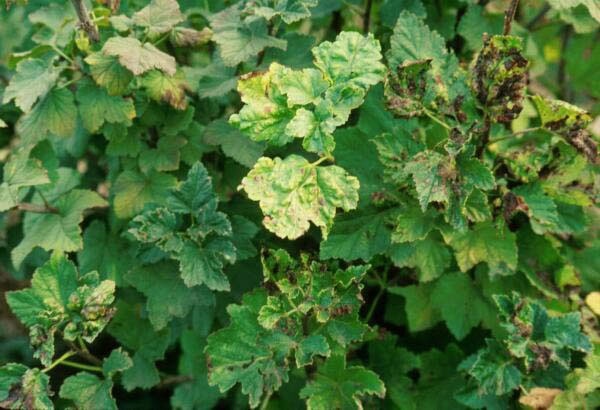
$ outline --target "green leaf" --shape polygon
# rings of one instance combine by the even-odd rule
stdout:
[[[98,271],[102,279],[108,279],[113,280],[119,287],[123,282],[123,276],[130,268],[134,261],[128,260],[130,250],[126,241],[116,231],[107,229],[102,221],[98,220],[94,220],[85,230],[83,234],[83,249],[77,253],[77,260],[81,271],[85,272],[94,271]],[[127,255],[126,259],[123,255]]]
[[[139,308],[141,300],[128,300],[121,296],[116,304],[116,313],[108,328],[108,332],[125,348],[133,350],[133,366],[122,372],[122,383],[126,390],[130,391],[138,387],[149,389],[160,381],[160,376],[154,362],[163,358],[170,341],[170,332],[168,327],[159,331],[155,330],[152,325]]]
[[[132,120],[136,115],[135,107],[132,101],[118,96],[111,96],[105,89],[97,87],[90,81],[82,81],[79,86],[77,92],[76,97],[79,104],[79,112],[84,126],[89,132],[94,133],[98,131],[105,122],[110,123],[119,123],[127,126],[131,126]]]
[[[439,215],[437,211],[432,209],[422,212],[420,208],[412,205],[411,207],[403,208],[398,214],[394,221],[394,230],[392,233],[392,241],[397,243],[418,241],[426,238],[429,233],[435,226]]]
[[[25,218],[24,229],[25,237],[11,252],[12,259],[15,266],[20,266],[27,255],[36,247],[40,247],[48,251],[71,252],[80,250],[83,245],[80,224],[83,220],[84,211],[91,208],[107,206],[107,202],[95,192],[81,189],[74,189],[51,203],[56,212],[42,213],[28,213]]]
[[[97,273],[93,272],[79,277],[74,265],[62,254],[54,253],[49,261],[34,273],[30,288],[7,293],[7,301],[12,311],[30,330],[31,343],[36,349],[34,356],[39,358],[46,367],[51,363],[54,352],[54,333],[61,328],[65,339],[74,341],[78,336],[89,342],[93,341],[108,323],[114,313],[111,305],[114,299],[115,283],[107,280],[100,282]]]
[[[221,58],[226,66],[235,66],[241,62],[246,61],[268,47],[273,47],[286,50],[287,41],[268,35],[267,25],[265,20],[260,18],[242,18],[242,10],[239,4],[236,4],[210,17],[211,27],[213,31],[213,35],[212,39],[219,45]]]
[[[150,171],[148,176],[132,170],[128,170],[120,174],[115,181],[113,189],[114,194],[113,203],[116,216],[120,218],[129,218],[141,212],[144,207],[147,203],[164,203],[166,194],[176,183],[176,179],[170,175],[154,171]]]
[[[212,63],[205,67],[200,68],[190,67],[184,67],[183,69],[190,81],[192,90],[195,90],[202,98],[219,97],[224,95],[236,88],[238,79],[235,72],[235,68],[225,66],[218,55],[214,55]],[[197,88],[193,87],[194,81],[198,77]]]
[[[60,137],[71,137],[75,131],[78,116],[73,94],[68,88],[55,88],[50,91],[34,106],[32,110],[21,117],[16,126],[17,131],[22,138],[29,143],[38,141],[45,138],[49,132]]]
[[[312,50],[315,59],[314,63],[324,74],[326,79],[333,83],[347,83],[357,85],[365,89],[381,81],[386,70],[384,65],[380,62],[382,58],[379,41],[371,34],[364,36],[355,32],[341,32],[333,43],[327,41],[323,42],[317,47]]]
[[[0,367],[0,402],[4,406],[8,407],[7,399],[9,398],[9,394],[13,386],[19,384],[23,375],[28,369],[27,367],[21,364],[13,363],[9,363]]]
[[[403,63],[422,60],[431,59],[432,75],[436,82],[431,79],[437,92],[443,95],[447,94],[449,85],[458,68],[456,58],[446,50],[444,38],[427,26],[422,19],[408,11],[402,11],[395,25],[393,34],[390,39],[390,49],[386,56],[390,67],[394,70]]]
[[[369,135],[362,132],[356,127],[349,128],[345,127],[338,129],[335,133],[336,147],[333,154],[337,164],[359,179],[360,184],[359,191],[359,206],[367,206],[380,196],[387,189],[383,180],[384,170],[377,158],[377,151],[374,144],[368,143],[372,140]],[[364,110],[364,106],[360,110]]]
[[[116,410],[117,406],[111,392],[113,385],[110,380],[101,380],[96,376],[86,372],[80,372],[75,375],[66,378],[61,387],[59,394],[61,398],[72,400],[78,408],[83,408],[93,410],[107,410],[112,409]]]
[[[331,353],[329,345],[325,337],[321,335],[310,335],[301,341],[298,345],[295,356],[296,356],[296,364],[298,368],[308,365],[313,363],[313,358],[317,355],[325,357],[329,357],[330,353]]]
[[[129,231],[138,241],[157,247],[179,261],[181,273],[184,282],[188,287],[204,284],[212,290],[229,290],[229,282],[223,271],[224,265],[234,263],[236,259],[236,249],[231,241],[232,231],[231,225],[226,215],[217,211],[217,200],[212,188],[211,180],[207,171],[201,163],[197,162],[189,171],[187,179],[176,189],[170,191],[165,200],[169,206],[149,209],[132,220]],[[183,226],[181,214],[189,214],[192,222],[188,228]]]
[[[541,366],[548,367],[552,361],[564,369],[569,369],[571,362],[571,351],[589,352],[592,346],[588,338],[581,330],[581,317],[579,312],[572,312],[558,316],[550,317],[546,308],[539,303],[523,298],[514,291],[511,295],[495,295],[494,299],[499,309],[503,325],[509,335],[506,346],[511,355],[522,360],[527,370],[535,369]]]
[[[126,274],[125,278],[127,282],[147,297],[146,308],[148,312],[148,318],[156,330],[161,330],[172,320],[177,317],[182,318],[186,316],[194,306],[213,304],[213,296],[204,288],[200,287],[188,288],[179,277],[177,266],[171,263],[159,263],[148,266],[140,266],[133,269]]]
[[[469,220],[473,222],[482,222],[491,219],[492,215],[488,203],[488,199],[487,195],[478,189],[474,189],[468,196],[465,202],[462,211]]]
[[[509,393],[513,390],[518,388],[521,383],[522,375],[518,368],[513,365],[510,358],[497,340],[490,339],[486,339],[487,348],[479,351],[474,357],[466,359],[458,369],[466,370],[477,382],[478,386],[478,396],[487,395],[501,395]]]
[[[495,182],[494,177],[490,169],[478,160],[473,158],[460,158],[457,164],[457,168],[460,174],[463,179],[463,183],[466,187],[468,189],[472,187],[478,188],[482,190],[492,190],[495,186]]]
[[[559,231],[559,217],[555,202],[545,194],[540,184],[535,183],[520,186],[511,191],[525,202],[525,213],[529,215],[532,229],[534,232],[541,235],[547,232],[554,232]]]
[[[556,346],[557,350],[565,348],[583,352],[591,351],[592,347],[588,337],[581,331],[581,314],[578,312],[571,312],[558,317],[550,317],[545,328],[544,336],[549,343]]]
[[[176,63],[173,57],[161,51],[150,43],[142,43],[137,39],[130,37],[112,37],[107,40],[102,49],[102,53],[107,56],[114,56],[118,57],[119,63],[137,76],[153,69],[158,69],[169,75],[175,75],[176,71]]]
[[[204,137],[205,142],[212,145],[220,145],[225,155],[233,159],[237,162],[247,167],[252,167],[264,152],[264,148],[263,144],[252,141],[225,120],[217,120],[212,122],[206,127]]]
[[[580,5],[584,5],[589,11],[590,15],[600,22],[600,7],[595,1],[591,0],[549,0],[549,4],[554,8],[558,10],[562,10],[569,9],[576,7]]]
[[[230,291],[230,284],[225,274],[223,273],[224,263],[233,263],[235,260],[235,249],[230,241],[225,239],[218,239],[207,242],[203,249],[195,245],[188,245],[184,247],[179,256],[182,277],[184,282],[187,286],[192,286],[203,284],[212,290],[225,291]]]
[[[259,227],[249,220],[242,216],[238,215],[233,215],[231,218],[232,232],[233,232],[232,241],[236,249],[236,260],[237,262],[251,258],[257,255],[258,252],[252,241],[252,240],[259,231]]]
[[[56,3],[50,3],[45,7],[41,7],[30,13],[28,17],[30,22],[41,27],[37,32],[33,34],[32,39],[35,43],[53,45],[60,48],[64,47],[72,40],[76,17],[73,9],[66,4]]]
[[[466,12],[461,18],[456,31],[464,38],[469,49],[475,51],[480,49],[483,45],[482,38],[484,33],[493,34],[501,34],[503,27],[501,15],[487,13],[483,6],[474,4],[469,6]]]
[[[517,255],[516,236],[504,226],[496,226],[490,221],[476,224],[470,229],[464,233],[456,232],[445,234],[445,241],[454,249],[457,262],[461,271],[466,272],[479,263],[484,262],[488,264],[490,275],[508,275],[513,274],[517,266]]]
[[[8,103],[14,99],[16,105],[25,113],[29,112],[37,100],[44,97],[54,86],[57,80],[60,71],[54,67],[52,63],[39,59],[34,58],[21,61],[17,66],[16,72],[9,83],[4,92],[3,103]]]
[[[394,264],[399,267],[414,267],[418,269],[418,277],[420,282],[428,282],[442,275],[446,268],[450,265],[451,259],[451,255],[448,249],[440,239],[438,234],[432,234],[421,240],[410,243],[406,243],[394,244],[389,250],[389,255]]]
[[[473,327],[477,326],[484,320],[490,318],[495,320],[495,313],[471,280],[468,275],[461,273],[447,273],[440,278],[435,284],[431,297],[432,306],[439,310],[448,328],[456,339],[460,340],[467,336]]]
[[[348,261],[359,259],[368,261],[376,255],[384,253],[388,248],[390,244],[390,230],[386,225],[387,219],[395,213],[395,209],[389,210],[370,209],[365,212],[360,213],[354,212],[339,216],[336,220],[334,225],[327,239],[321,242],[320,247],[320,258],[325,259],[338,258]]]
[[[259,290],[244,295],[242,305],[228,305],[227,310],[231,318],[230,325],[217,331],[208,337],[208,343],[205,351],[209,360],[209,385],[218,386],[221,392],[227,391],[237,383],[241,384],[243,394],[248,395],[251,409],[257,407],[264,394],[269,394],[279,389],[283,383],[288,381],[288,368],[287,357],[293,345],[293,340],[281,332],[272,333],[261,327],[257,319],[260,308],[266,303],[267,297],[264,291]]]
[[[99,85],[105,87],[109,95],[121,95],[126,92],[133,77],[132,72],[122,66],[119,61],[119,57],[106,55],[98,52],[91,54],[85,58],[85,62],[89,64],[91,74],[95,82]]]
[[[363,408],[361,399],[365,396],[375,396],[383,398],[386,392],[385,386],[377,374],[360,366],[346,366],[346,360],[344,356],[332,356],[320,367],[313,380],[308,383],[300,392],[300,397],[307,400],[307,408],[311,410],[322,410],[338,408],[343,409],[354,409],[358,410]]]
[[[40,160],[31,157],[31,149],[26,148],[22,148],[13,152],[9,160],[4,164],[3,171],[3,181],[0,185],[0,213],[18,205],[23,196],[28,191],[21,188],[45,184],[50,182],[46,169],[44,169]]]
[[[455,393],[464,383],[464,379],[456,371],[457,366],[463,358],[463,353],[456,345],[451,343],[443,350],[434,349],[421,353],[416,359],[411,355],[407,357],[408,363],[416,368],[420,376],[417,382],[413,382],[410,378],[403,383],[395,386],[385,386],[388,390],[390,399],[400,408],[435,410],[439,408],[440,401],[444,403],[444,408],[450,410],[461,410],[465,409],[453,397]],[[404,371],[412,370],[410,368]]]
[[[362,300],[360,293],[362,287],[361,282],[370,266],[352,266],[342,270],[336,263],[327,264],[314,261],[307,255],[303,255],[296,261],[285,250],[263,252],[263,270],[265,286],[271,289],[268,296],[263,288],[244,295],[242,305],[230,305],[227,310],[231,318],[230,325],[209,336],[206,351],[209,361],[209,380],[211,385],[217,385],[223,393],[239,382],[242,386],[242,393],[250,395],[250,407],[257,407],[263,394],[269,395],[280,388],[288,379],[288,373],[293,353],[297,367],[309,365],[316,356],[329,356],[335,347],[344,349],[352,342],[361,340],[368,327],[357,319]]]
[[[290,24],[311,16],[310,9],[318,5],[318,0],[280,0],[278,1],[259,1],[253,10],[255,14],[263,17],[268,20],[270,20],[276,16],[280,16],[283,21],[287,24]]]
[[[209,386],[208,381],[208,369],[206,357],[204,353],[205,341],[205,333],[199,331],[185,330],[182,334],[180,341],[182,352],[179,361],[179,373],[183,375],[188,375],[193,377],[192,381],[179,384],[175,389],[170,401],[173,408],[184,410],[192,410],[204,408],[211,408],[216,405],[221,396],[217,388]]]
[[[155,148],[148,148],[142,151],[138,157],[138,161],[140,169],[144,174],[149,174],[153,171],[173,171],[178,169],[180,164],[182,148],[186,146],[187,142],[185,138],[178,136],[165,135],[159,138],[156,144]]]
[[[120,347],[113,350],[108,357],[103,360],[102,368],[104,376],[110,379],[115,373],[122,372],[132,367],[133,363],[128,353],[124,351]]]
[[[403,287],[392,287],[388,288],[390,293],[403,296],[406,300],[405,305],[405,309],[408,322],[408,326],[411,332],[417,332],[431,328],[442,320],[441,314],[437,308],[433,307],[431,300],[431,293],[434,288],[434,284],[423,284],[418,286],[414,285]]]
[[[0,407],[8,409],[43,410],[51,410],[55,408],[49,396],[53,394],[51,393],[49,383],[49,377],[38,369],[29,369],[25,366],[14,363],[8,363],[0,368]]]
[[[318,166],[297,155],[290,155],[285,160],[262,157],[243,180],[241,185],[251,199],[259,202],[265,216],[263,222],[266,228],[282,238],[296,239],[308,230],[310,222],[321,228],[323,236],[326,240],[338,207],[347,211],[357,207],[359,182],[356,178],[347,174],[342,168],[335,166]]]
[[[406,164],[405,169],[407,173],[412,174],[416,189],[419,202],[423,211],[427,210],[427,205],[431,202],[449,203],[449,189],[445,178],[441,175],[447,165],[447,159],[442,155],[436,152],[428,150],[420,153],[413,157],[411,161]]]
[[[177,24],[183,21],[184,17],[181,12],[177,0],[152,0],[146,7],[135,13],[131,18],[136,25],[147,28],[147,32],[150,37],[155,37],[160,34],[168,32]]]
[[[259,314],[259,324],[268,329],[278,329],[284,325],[288,335],[303,337],[303,321],[306,314],[313,314],[317,323],[323,323],[322,333],[329,336],[335,344],[344,346],[353,341],[361,339],[366,327],[356,319],[363,300],[360,297],[360,281],[370,266],[363,265],[353,266],[343,270],[334,265],[330,266],[315,262],[309,263],[307,256],[301,257],[300,263],[294,260],[283,249],[269,253],[263,260],[263,271],[266,282],[272,282],[281,292],[268,297],[266,305],[261,308]]]

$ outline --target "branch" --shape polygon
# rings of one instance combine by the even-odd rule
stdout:
[[[87,9],[85,5],[82,0],[71,0],[71,1],[76,12],[79,20],[80,21],[79,26],[81,29],[85,31],[92,42],[98,42],[100,39],[98,30],[96,26],[89,18],[89,14]]]
[[[118,10],[119,9],[121,0],[109,0],[108,4],[110,9],[113,14],[115,14]]]
[[[551,8],[550,4],[545,4],[538,14],[533,17],[525,26],[527,30],[531,31],[538,23],[538,22],[542,20],[547,13]]]
[[[562,34],[560,55],[560,59],[558,67],[557,79],[559,87],[560,98],[564,100],[568,100],[568,93],[566,69],[566,60],[565,56],[570,38],[573,32],[572,26],[568,25],[564,27]]]
[[[191,381],[193,380],[193,377],[192,377],[188,375],[170,375],[172,376],[167,376],[162,379],[158,385],[156,385],[156,388],[161,389],[167,388],[173,385],[179,384]]]
[[[92,354],[85,347],[85,350],[75,345],[75,343],[69,341],[67,343],[72,350],[76,352],[76,354],[84,359],[90,363],[101,366],[102,364],[102,360]]]
[[[363,22],[363,32],[364,34],[368,34],[370,29],[371,11],[372,5],[372,0],[368,0],[366,1],[365,12]]]
[[[519,1],[520,0],[511,0],[511,2],[508,8],[505,13],[503,34],[505,35],[509,35],[511,30],[512,23],[515,17],[516,11],[518,7]]]
[[[17,205],[17,209],[28,212],[41,213],[58,213],[58,209],[47,204],[45,205],[41,205],[29,203],[21,203]]]

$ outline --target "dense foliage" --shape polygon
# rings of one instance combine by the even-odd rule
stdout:
[[[600,407],[600,263],[598,141],[600,133],[600,4],[592,0],[447,0],[207,0],[8,1],[0,16],[0,233],[0,288],[0,407],[12,409],[215,408],[308,409],[591,409]]]

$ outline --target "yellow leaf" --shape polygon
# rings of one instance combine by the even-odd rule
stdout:
[[[597,292],[592,292],[587,295],[585,301],[588,306],[595,314],[600,316],[600,292],[595,291]]]
[[[520,397],[519,402],[524,405],[532,408],[538,410],[542,410],[549,409],[557,395],[563,391],[559,389],[551,388],[535,387],[530,390],[527,394]]]

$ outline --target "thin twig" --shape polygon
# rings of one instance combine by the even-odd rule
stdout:
[[[389,266],[384,269],[382,277],[379,277],[376,272],[373,273],[377,276],[379,288],[378,292],[372,302],[367,313],[365,320],[368,323],[371,319],[375,311],[377,305],[379,301],[384,294],[388,286],[388,276]]]
[[[366,3],[364,16],[363,23],[363,32],[364,34],[368,34],[370,29],[371,13],[372,5],[372,0],[367,0]]]
[[[53,362],[47,367],[42,370],[42,373],[46,373],[48,372],[63,362],[70,357],[76,354],[74,351],[69,351],[65,353],[60,357]]]
[[[272,395],[272,392],[268,392],[261,404],[259,410],[266,410],[269,402]]]
[[[567,92],[566,69],[566,60],[565,56],[570,38],[573,32],[571,25],[565,25],[562,34],[562,39],[560,55],[560,59],[558,67],[557,79],[559,87],[560,97],[561,99],[568,100]]]
[[[85,347],[85,350],[77,346],[72,342],[68,342],[69,347],[76,352],[79,356],[83,358],[89,362],[95,365],[102,365],[102,360],[92,354]]]
[[[93,42],[98,42],[100,39],[98,30],[96,26],[89,18],[89,14],[83,0],[71,0],[79,20],[79,27],[86,32],[89,38]]]
[[[542,8],[526,25],[526,29],[530,31],[544,18],[547,13],[551,8],[550,4],[545,4]]]
[[[58,213],[58,209],[54,207],[47,205],[41,205],[29,203],[21,203],[17,205],[17,209],[28,212],[39,213]]]
[[[194,380],[192,379],[194,378],[188,375],[171,375],[162,379],[160,383],[156,386],[158,389],[162,389],[167,388],[171,386],[187,382]]]
[[[108,4],[110,9],[113,14],[115,14],[118,10],[119,9],[121,0],[109,0]]]
[[[505,13],[503,34],[505,35],[509,35],[511,30],[512,23],[515,17],[519,2],[519,0],[511,0],[511,2],[508,8]]]
[[[69,361],[67,360],[63,360],[60,365],[63,365],[79,369],[84,370],[102,373],[103,371],[102,367],[96,366],[92,366],[76,362]]]

